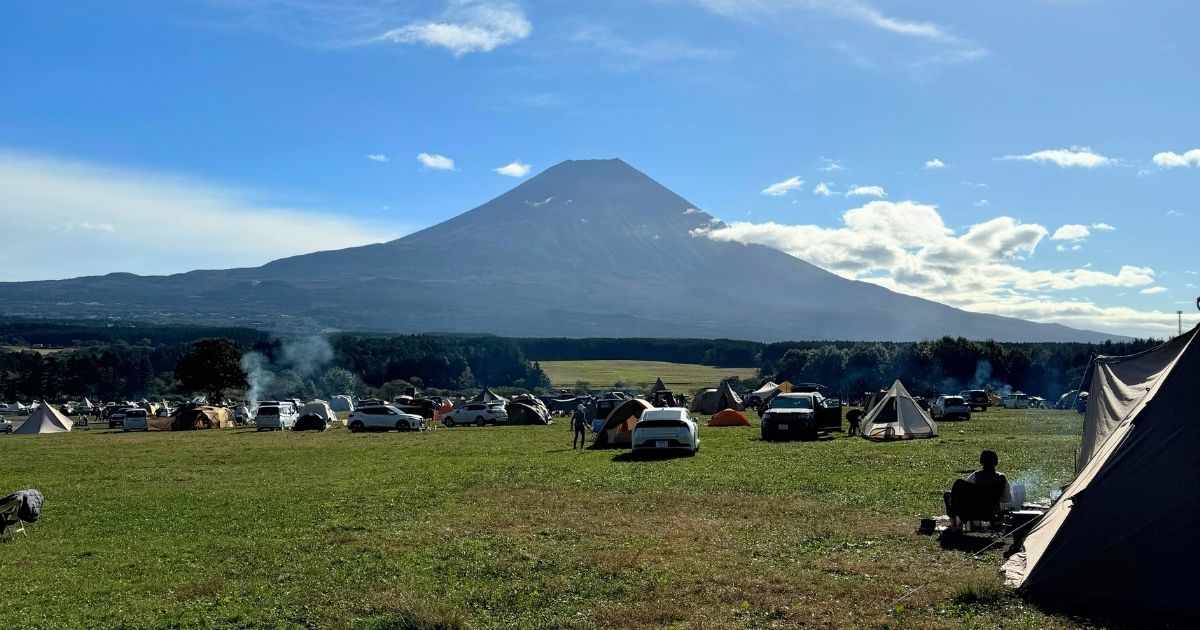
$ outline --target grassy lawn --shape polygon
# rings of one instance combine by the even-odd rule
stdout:
[[[994,448],[1011,479],[1031,484],[1030,497],[1068,480],[1082,420],[1074,412],[989,411],[966,423],[943,423],[941,439],[882,444],[842,436],[810,443],[762,443],[755,428],[702,428],[703,450],[694,458],[630,461],[622,451],[571,451],[566,424],[543,427],[438,428],[421,434],[256,433],[251,429],[130,434],[97,429],[47,436],[0,436],[0,491],[36,486],[48,497],[42,520],[24,537],[0,542],[0,626],[17,627],[652,628],[872,627],[913,628],[1074,628],[1069,618],[1047,616],[1000,588],[1000,549],[975,557],[914,533],[920,516],[942,514],[940,494],[954,478],[972,469],[981,448]],[[893,601],[922,584],[927,585],[899,606]]]
[[[603,360],[599,361],[545,361],[539,362],[555,387],[573,388],[577,381],[587,381],[596,389],[606,388],[623,379],[636,386],[653,384],[660,377],[669,388],[690,395],[697,389],[705,387],[714,387],[723,379],[730,376],[753,378],[757,371],[753,368],[719,368],[701,365],[646,361]]]

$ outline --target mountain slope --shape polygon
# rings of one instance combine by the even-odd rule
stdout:
[[[689,231],[709,224],[712,217],[619,159],[562,162],[480,207],[393,242],[285,258],[257,268],[205,271],[157,277],[117,274],[60,281],[0,283],[0,306],[6,313],[39,316],[117,316],[160,321],[201,321],[277,327],[311,327],[393,332],[482,332],[519,336],[722,337],[761,340],[806,339],[910,340],[951,335],[1012,341],[1089,341],[1112,337],[1065,327],[966,312],[840,277],[769,247],[718,242],[692,236]]]

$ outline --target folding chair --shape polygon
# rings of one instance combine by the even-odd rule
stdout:
[[[13,536],[17,533],[27,536],[23,522],[18,516],[18,512],[21,506],[21,501],[17,498],[0,505],[0,535],[4,535]]]

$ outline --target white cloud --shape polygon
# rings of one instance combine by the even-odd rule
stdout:
[[[867,196],[880,197],[878,198],[886,197],[886,191],[880,186],[871,185],[873,186],[854,186],[844,194],[846,197]]]
[[[1105,223],[1101,222],[1099,223],[1095,223],[1091,225],[1092,229],[1103,231],[1114,231],[1117,229],[1112,225]]]
[[[1200,149],[1193,149],[1180,154],[1168,151],[1158,153],[1153,156],[1153,161],[1156,166],[1166,169],[1173,168],[1200,166]]]
[[[1153,286],[1140,290],[1138,294],[1147,295],[1155,295],[1167,292],[1169,290],[1165,287],[1159,286]]]
[[[909,201],[874,200],[843,213],[841,227],[738,222],[693,230],[693,235],[724,241],[761,244],[774,247],[840,275],[971,310],[1132,334],[1162,334],[1168,323],[1163,313],[1138,311],[1130,308],[1100,306],[1084,298],[1052,295],[1092,287],[1143,288],[1154,284],[1155,272],[1149,268],[1125,264],[1114,271],[1098,271],[1088,267],[1053,270],[1028,267],[1040,243],[1050,235],[1045,227],[1002,216],[956,231],[946,226],[936,207]]]
[[[607,54],[609,63],[614,62],[622,69],[637,68],[648,63],[654,63],[688,61],[709,61],[728,57],[728,52],[719,49],[696,46],[674,36],[666,36],[640,41],[634,41],[618,35],[603,27],[597,26],[590,26],[574,33],[571,37],[572,42],[597,49]]]
[[[833,172],[846,170],[842,164],[840,160],[830,158],[822,157],[821,158],[823,165],[816,170],[826,172]]]
[[[762,190],[760,194],[767,196],[779,197],[787,195],[791,191],[800,189],[804,185],[804,180],[797,176],[794,176],[772,184]]]
[[[507,2],[467,1],[454,2],[440,21],[425,20],[413,22],[379,35],[375,40],[404,44],[421,44],[448,49],[456,57],[475,52],[489,52],[499,47],[517,42],[531,36],[533,27],[518,5]]]
[[[204,269],[256,266],[282,257],[384,241],[397,237],[400,226],[370,223],[349,216],[275,206],[262,201],[262,193],[236,189],[198,180],[0,150],[0,224],[7,226],[4,253],[11,256],[0,269],[0,280],[10,281],[63,278],[123,271],[144,274],[164,274]],[[47,251],[70,254],[46,256]]]
[[[1197,287],[1195,284],[1191,283],[1186,283],[1184,288],[1191,289],[1196,289]]]
[[[974,201],[972,205],[976,207],[985,207],[990,205],[989,199],[984,198]]]
[[[365,156],[370,161],[385,163],[390,161],[389,156],[382,154],[369,154]]]
[[[938,158],[933,159],[929,160],[924,163],[923,169],[928,170],[932,170],[945,168],[946,164]]]
[[[1057,241],[1059,240],[1078,241],[1083,240],[1090,236],[1090,230],[1088,226],[1079,224],[1067,224],[1058,228],[1050,238]]]
[[[1167,210],[1165,214],[1172,217],[1182,217],[1187,215],[1187,213],[1177,210],[1171,209],[1173,210]]]
[[[1116,160],[1104,156],[1095,152],[1088,147],[1073,146],[1068,149],[1051,149],[1038,151],[1023,155],[1009,155],[999,158],[1003,160],[1016,160],[1055,164],[1061,168],[1079,167],[1088,169],[1116,164]]]
[[[979,182],[975,182],[964,180],[959,183],[964,186],[979,188],[986,188],[989,186],[985,183]]]
[[[531,168],[530,164],[523,163],[518,160],[510,163],[504,166],[493,169],[494,172],[506,176],[517,178],[525,177],[530,172]]]
[[[455,171],[455,164],[453,159],[439,154],[433,154],[422,152],[417,155],[416,159],[421,163],[423,167],[434,170],[451,171]]]
[[[689,207],[683,211],[684,216],[685,215],[698,214],[702,212],[701,210],[695,208],[691,208]]]
[[[1188,270],[1184,272],[1187,275],[1197,275],[1199,272],[1192,270]]]
[[[813,193],[815,194],[828,197],[833,195],[834,193],[830,187],[830,183],[825,182],[821,182],[814,188]]]

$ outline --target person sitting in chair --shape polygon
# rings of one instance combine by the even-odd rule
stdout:
[[[965,481],[957,479],[950,492],[944,493],[946,512],[951,520],[950,527],[951,531],[960,532],[965,521],[980,520],[990,520],[1000,511],[1011,509],[1013,500],[1011,487],[1005,476],[997,471],[998,457],[996,452],[989,450],[983,450],[979,459],[982,469],[971,474]]]

